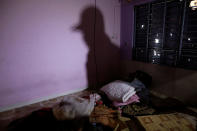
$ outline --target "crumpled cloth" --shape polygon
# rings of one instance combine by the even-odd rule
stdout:
[[[129,84],[134,87],[136,92],[139,92],[146,88],[144,84],[139,80],[136,78]]]
[[[62,102],[53,108],[53,113],[56,119],[59,120],[65,120],[77,118],[89,116],[93,110],[94,109],[94,105],[95,101],[92,96],[91,98],[90,96],[90,99],[87,99],[76,96],[65,96]]]
[[[141,102],[145,103],[149,103],[149,91],[146,87],[141,81],[136,78],[129,84],[132,84],[130,85],[134,87],[136,92],[139,97]]]

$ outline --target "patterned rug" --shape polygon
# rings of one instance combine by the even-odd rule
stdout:
[[[187,115],[188,114],[177,113],[173,113],[171,114],[154,115],[140,116],[136,117],[140,122],[142,126],[147,130],[145,131],[196,131],[196,122],[197,122],[195,117]]]

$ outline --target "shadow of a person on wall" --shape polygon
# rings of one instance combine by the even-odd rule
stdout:
[[[88,87],[91,89],[96,89],[96,87],[99,87],[109,82],[118,78],[119,74],[119,66],[120,62],[119,61],[120,57],[120,53],[119,49],[115,44],[110,41],[110,39],[105,32],[104,19],[102,14],[101,11],[93,6],[84,9],[81,14],[79,23],[75,28],[75,30],[77,30],[81,31],[84,39],[89,49],[87,61],[86,65],[87,71]]]

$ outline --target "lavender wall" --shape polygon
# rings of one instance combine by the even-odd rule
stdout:
[[[97,8],[101,10],[101,13],[97,12],[96,17],[96,29],[95,46],[96,50],[95,53],[97,62],[98,80],[98,84],[99,82],[101,86],[113,80],[118,79],[119,75],[119,68],[120,60],[119,62],[120,54],[120,28],[120,6],[118,0],[98,0],[97,4]],[[114,5],[114,9],[112,10],[107,10],[112,6],[110,5]],[[101,20],[102,18],[103,17],[103,21]],[[106,15],[102,16],[102,14]]]
[[[80,16],[84,9],[95,4],[95,0],[56,0],[58,1],[50,0],[19,0],[15,1],[9,0],[1,0],[0,3],[0,76],[0,107],[1,111],[14,107],[17,107],[26,103],[30,103],[45,99],[45,98],[54,97],[61,94],[65,94],[85,89],[88,85],[87,72],[87,68],[86,66],[89,49],[83,36],[82,32],[76,31],[72,28],[80,23]],[[112,40],[118,48],[120,44],[119,40],[120,28],[117,24],[120,17],[119,12],[114,18],[114,11],[119,2],[112,0],[104,1],[106,0],[97,1],[99,11],[100,9],[103,15],[106,34],[111,42]],[[117,26],[114,25],[114,19],[116,19]],[[92,21],[94,15],[88,18]],[[94,37],[90,35],[87,37],[91,38]]]

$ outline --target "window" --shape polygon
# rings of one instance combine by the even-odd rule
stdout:
[[[135,30],[134,37],[133,54],[134,60],[146,62],[155,64],[159,64],[177,67],[186,67],[190,69],[197,69],[197,10],[192,10],[189,6],[190,1],[178,0],[156,0],[156,1],[149,3],[137,6],[135,6]]]

